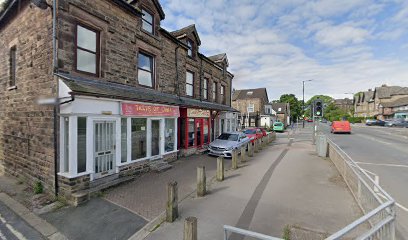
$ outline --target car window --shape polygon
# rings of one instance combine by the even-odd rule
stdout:
[[[238,134],[230,134],[225,133],[221,134],[218,138],[218,139],[223,140],[233,141],[237,141],[238,139]]]
[[[248,129],[243,132],[246,134],[256,134],[256,130],[254,129]]]

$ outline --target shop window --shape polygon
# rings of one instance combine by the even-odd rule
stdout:
[[[142,20],[142,26],[143,30],[147,31],[149,33],[153,34],[154,32],[154,27],[153,29],[154,24],[153,15],[146,11],[147,10],[142,9],[142,15],[143,13]]]
[[[193,119],[188,119],[188,147],[190,147],[194,146],[195,136],[195,120]]]
[[[76,34],[76,70],[94,75],[98,75],[99,65],[99,32],[90,28],[81,25],[77,25]]]
[[[140,85],[146,86],[152,88],[154,87],[154,60],[152,56],[139,52],[138,57],[138,81]]]
[[[85,117],[78,117],[77,120],[77,168],[77,172],[79,173],[86,172],[86,142],[87,122],[87,118]]]
[[[203,94],[202,92],[203,96],[203,99],[207,100],[208,98],[208,81],[210,81],[206,78],[204,78],[203,87]]]
[[[204,138],[204,144],[205,144],[209,142],[209,128],[208,123],[210,122],[206,119],[204,119],[204,125],[203,129],[204,133],[203,132]]]
[[[135,118],[131,118],[131,137],[132,149],[131,153],[132,160],[136,160],[138,159],[145,158],[146,156],[146,136],[147,130],[146,132],[147,120],[145,119]]]
[[[63,172],[69,172],[69,119],[68,117],[64,117],[63,120],[64,121],[63,134],[64,143],[63,150],[63,163],[61,163],[63,167],[64,168],[60,171]]]
[[[121,163],[123,163],[127,162],[127,118],[122,118],[121,121]]]
[[[172,119],[165,119],[165,152],[171,152],[175,150],[174,148],[175,144],[175,120],[174,118]]]
[[[186,76],[186,95],[188,96],[192,96],[190,97],[194,96],[194,74],[191,72],[187,71]]]
[[[226,122],[227,132],[232,130],[231,129],[230,126],[231,128],[230,119],[227,119]]]
[[[10,73],[9,86],[12,87],[16,85],[16,48],[15,46],[10,49],[10,67],[9,71]]]

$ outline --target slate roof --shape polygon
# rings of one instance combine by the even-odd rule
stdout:
[[[179,97],[175,95],[164,93],[151,89],[136,87],[115,83],[108,82],[104,80],[92,80],[66,74],[58,74],[58,76],[62,78],[64,83],[73,91],[69,94],[75,95],[92,96],[124,100],[141,101],[146,102],[182,106],[184,107],[199,108],[212,110],[238,112],[233,108],[226,105],[197,100],[185,97]]]
[[[208,58],[213,61],[216,62],[222,61],[226,56],[226,53],[220,53],[222,54],[212,55],[214,56],[209,56]]]
[[[235,90],[233,94],[232,99],[233,101],[238,100],[244,99],[263,98],[267,101],[265,102],[269,102],[266,88],[258,88],[256,89],[249,89]],[[248,92],[252,92],[252,94],[248,94]]]
[[[287,111],[288,103],[272,103],[272,107],[273,109],[277,114],[282,113],[287,113]],[[281,109],[279,112],[279,108]]]
[[[346,99],[335,99],[334,102],[336,105],[353,105],[353,100],[348,98],[344,98]]]
[[[380,98],[378,99],[389,98],[394,95],[408,95],[408,89],[407,87],[393,86],[380,86],[382,87],[378,87],[375,89],[376,93],[376,97]]]
[[[195,36],[197,41],[197,45],[199,46],[201,45],[201,41],[198,34],[197,30],[194,23],[190,25],[175,31],[169,33],[172,35],[176,37],[179,37],[185,34],[187,34],[193,32]]]
[[[404,106],[408,105],[408,96],[406,97],[404,97],[391,102],[382,103],[380,104],[384,107],[395,107]]]

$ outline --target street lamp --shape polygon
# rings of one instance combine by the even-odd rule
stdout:
[[[303,99],[302,103],[303,101],[302,106],[302,117],[303,129],[305,126],[304,118],[305,112],[305,104],[304,93],[305,89],[304,91],[305,82],[309,82],[313,80],[311,79],[307,80],[302,81],[303,85]]]

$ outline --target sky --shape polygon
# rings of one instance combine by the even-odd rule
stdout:
[[[313,81],[305,83],[305,100],[314,95],[323,94],[338,98],[352,97],[352,93],[367,90],[383,84],[392,85],[408,86],[408,1],[402,0],[235,0],[160,0],[167,18],[161,22],[162,27],[170,31],[195,23],[202,43],[199,50],[207,56],[226,52],[230,63],[229,69],[235,76],[233,80],[233,88],[238,89],[266,87],[270,101],[278,98],[283,94],[292,93],[302,100],[302,81],[312,79]]]

